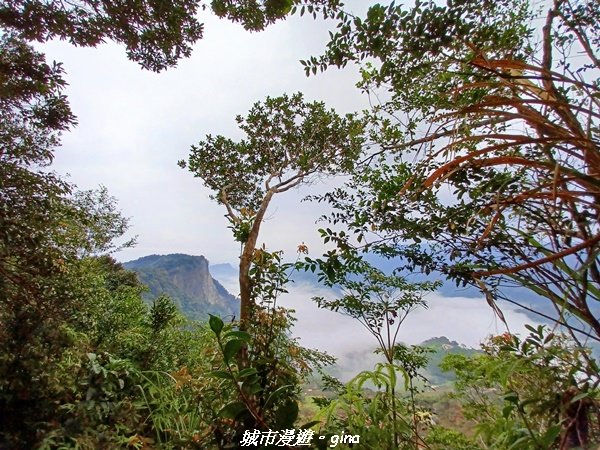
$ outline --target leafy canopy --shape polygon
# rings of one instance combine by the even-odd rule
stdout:
[[[597,2],[558,0],[535,9],[521,0],[494,1],[449,1],[444,6],[431,2],[418,2],[411,9],[398,5],[372,6],[364,19],[343,15],[324,55],[304,62],[307,72],[355,62],[361,65],[364,91],[377,94],[385,91],[384,99],[370,114],[371,136],[380,149],[367,155],[349,185],[322,198],[337,208],[332,220],[345,223],[366,244],[361,248],[391,257],[401,257],[404,268],[443,272],[460,283],[469,283],[483,290],[491,304],[498,296],[522,304],[504,289],[508,286],[523,286],[548,299],[550,308],[535,307],[536,311],[599,337],[598,304],[600,300],[599,231],[600,150],[598,144],[599,92],[600,7]],[[352,244],[347,235],[330,234],[342,247]],[[575,325],[570,316],[584,325]]]
[[[203,37],[204,27],[197,17],[198,11],[207,9],[207,5],[199,0],[190,0],[131,2],[85,0],[68,2],[58,0],[48,1],[28,1],[18,0],[3,3],[0,7],[0,29],[16,32],[23,40],[43,42],[56,38],[67,40],[78,46],[95,46],[109,40],[124,44],[129,58],[139,63],[143,68],[158,71],[175,65],[179,59],[190,56],[193,44]],[[214,0],[209,7],[218,15],[240,23],[248,30],[258,31],[286,16],[294,5],[309,5],[327,17],[338,7],[338,0],[297,1],[287,0],[252,1],[226,0]]]
[[[180,161],[182,167],[187,167],[214,192],[214,199],[237,210],[244,208],[256,211],[267,191],[282,192],[292,188],[313,175],[332,173],[350,169],[361,148],[361,123],[351,115],[341,117],[332,110],[327,110],[323,102],[305,102],[302,94],[298,93],[291,96],[269,97],[263,102],[255,103],[246,117],[237,116],[236,121],[246,137],[237,142],[223,136],[209,136],[192,148],[188,163]]]

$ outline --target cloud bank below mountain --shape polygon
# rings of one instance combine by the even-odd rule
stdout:
[[[345,372],[353,373],[370,368],[378,358],[369,354],[378,346],[376,340],[358,321],[342,314],[318,308],[311,298],[317,296],[330,296],[335,295],[332,290],[304,281],[289,284],[289,293],[281,296],[278,305],[295,310],[296,323],[293,330],[293,335],[298,338],[303,346],[324,351],[336,357]],[[438,293],[432,293],[426,297],[428,307],[412,311],[403,324],[399,333],[399,341],[409,344],[418,344],[432,337],[443,336],[470,347],[478,348],[479,344],[489,336],[504,333],[508,329],[494,313],[483,297],[472,298],[444,296]],[[511,333],[525,333],[525,324],[535,324],[532,320],[513,305],[501,301],[500,306],[506,318]],[[219,271],[212,275],[228,289],[233,295],[238,293],[237,279],[231,272]]]

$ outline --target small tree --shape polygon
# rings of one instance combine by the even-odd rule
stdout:
[[[379,349],[388,363],[393,364],[396,359],[398,336],[401,326],[410,313],[418,308],[427,306],[424,297],[426,293],[435,290],[439,283],[429,282],[410,283],[406,278],[387,275],[366,263],[361,263],[360,273],[354,276],[348,275],[335,282],[328,282],[327,285],[340,287],[342,294],[341,298],[329,299],[320,296],[313,299],[319,307],[342,313],[357,320],[377,341]]]
[[[378,364],[375,371],[363,371],[349,383],[349,389],[358,388],[359,393],[365,381],[372,381],[378,388],[384,385],[386,398],[373,400],[375,404],[383,407],[391,412],[391,417],[387,418],[391,425],[391,448],[399,448],[401,440],[400,428],[404,428],[404,433],[411,434],[409,440],[415,443],[417,449],[422,439],[419,435],[413,380],[418,377],[418,371],[426,365],[427,358],[421,354],[427,351],[420,347],[409,348],[397,342],[401,326],[410,313],[420,307],[427,307],[424,298],[426,293],[435,290],[439,284],[435,282],[426,282],[412,283],[403,277],[386,274],[358,258],[334,269],[330,264],[334,259],[330,257],[326,260],[306,258],[306,262],[301,265],[313,271],[318,267],[321,271],[319,277],[327,286],[340,288],[342,294],[339,298],[329,299],[322,297],[313,298],[319,307],[342,313],[356,320],[377,340],[378,347],[377,351],[383,354],[386,364]],[[405,386],[410,393],[411,425],[402,419],[396,391],[398,380],[398,371],[404,376]],[[347,398],[325,409],[330,412],[334,410],[340,405],[344,406]],[[386,424],[387,411],[381,418],[382,424]],[[358,423],[364,418],[358,417]]]
[[[225,206],[235,239],[242,244],[239,268],[240,302],[240,329],[247,329],[253,305],[251,277],[249,273],[261,225],[268,207],[273,196],[312,181],[321,174],[333,174],[351,169],[363,143],[361,122],[352,115],[340,116],[332,110],[327,110],[322,102],[305,102],[300,93],[290,96],[285,95],[256,103],[245,118],[240,116],[236,118],[239,128],[246,134],[246,138],[238,142],[222,136],[208,136],[197,145],[193,146],[188,162],[180,161],[180,167],[186,167],[208,187],[213,191],[212,198]]]

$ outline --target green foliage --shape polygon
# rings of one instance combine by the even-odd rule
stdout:
[[[210,370],[210,355],[214,353],[213,343],[207,337],[207,332],[185,321],[167,297],[159,298],[149,310],[141,300],[141,286],[120,285],[115,291],[104,291],[101,284],[91,286],[93,297],[87,299],[86,322],[78,325],[83,328],[60,359],[60,371],[51,367],[45,367],[51,376],[61,378],[57,382],[55,398],[57,410],[51,420],[37,430],[42,448],[55,448],[62,445],[66,448],[125,448],[131,445],[159,445],[163,448],[195,448],[196,442],[205,441],[210,430],[210,415],[199,413],[199,399],[210,387],[210,383],[198,381],[198,374]],[[101,308],[94,309],[93,300],[101,302]],[[95,259],[89,262],[94,269],[98,267]],[[35,417],[39,420],[44,418],[38,410]]]
[[[569,448],[588,445],[598,440],[598,428],[589,421],[596,408],[598,367],[590,357],[588,350],[580,347],[562,335],[550,333],[541,326],[537,328],[530,327],[530,333],[524,340],[508,333],[491,339],[483,348],[486,354],[469,357],[464,355],[449,355],[443,363],[445,370],[455,370],[457,377],[456,385],[458,396],[463,402],[466,417],[475,421],[479,438],[486,448],[513,448],[517,449],[544,448]]]
[[[408,270],[440,271],[460,284],[470,284],[482,290],[491,306],[499,298],[521,303],[505,291],[505,286],[523,286],[548,299],[548,307],[537,306],[532,309],[597,338],[600,331],[596,309],[599,290],[597,210],[598,178],[598,96],[599,6],[593,1],[570,2],[560,1],[536,7],[522,0],[470,1],[420,2],[413,7],[372,5],[364,19],[341,13],[325,55],[305,62],[307,73],[356,61],[363,71],[362,89],[375,95],[385,89],[387,100],[370,111],[368,120],[371,139],[379,146],[367,154],[347,185],[320,198],[336,208],[330,219],[349,228],[349,233],[328,232],[326,238],[337,243],[341,252],[353,246],[388,257],[399,257],[399,266]],[[577,327],[573,319],[582,321],[584,327]]]
[[[455,379],[453,372],[444,371],[439,367],[447,355],[456,354],[468,356],[474,356],[482,351],[462,345],[445,337],[439,337],[426,340],[419,345],[426,348],[431,352],[427,355],[428,362],[424,372],[424,377],[433,385],[445,385],[449,382]]]
[[[106,354],[100,355],[88,352],[87,360],[81,369],[88,376],[79,378],[76,395],[72,402],[65,402],[60,407],[58,416],[53,419],[65,424],[63,428],[51,431],[40,444],[40,448],[50,449],[55,447],[90,449],[124,447],[126,442],[124,437],[132,434],[141,421],[140,413],[133,400],[138,393],[139,372],[130,361],[118,359]]]
[[[432,115],[443,109],[451,110],[462,105],[464,101],[475,100],[477,92],[453,92],[461,80],[469,79],[480,80],[483,76],[462,65],[481,52],[493,58],[510,56],[523,59],[528,53],[526,20],[530,17],[527,2],[509,0],[479,2],[469,0],[460,2],[448,1],[445,5],[430,1],[423,1],[410,8],[394,2],[386,6],[379,4],[371,6],[364,19],[340,12],[336,33],[332,35],[325,54],[319,58],[313,57],[304,63],[306,73],[315,73],[330,66],[345,66],[349,62],[376,61],[380,64],[368,64],[363,67],[363,87],[368,88],[373,84],[387,84],[393,96],[393,105],[399,111],[410,113],[407,132],[414,132],[419,122],[430,120]],[[391,104],[382,106],[387,109]]]
[[[303,348],[290,335],[292,314],[276,305],[293,269],[319,270],[319,279],[344,291],[340,299],[316,299],[319,305],[355,317],[376,339],[387,361],[339,386],[336,399],[319,399],[319,422],[325,435],[359,434],[364,448],[479,449],[461,433],[433,425],[431,413],[418,402],[429,351],[396,343],[400,325],[412,309],[426,305],[422,297],[436,283],[410,283],[406,278],[381,272],[365,263],[360,251],[401,258],[401,268],[442,272],[459,282],[479,286],[492,306],[506,281],[516,283],[550,299],[559,316],[575,315],[598,336],[600,326],[591,301],[599,299],[598,234],[598,70],[600,8],[594,1],[558,1],[547,7],[545,25],[537,30],[528,3],[522,0],[419,2],[413,7],[373,5],[363,19],[338,10],[338,0],[212,1],[213,12],[257,31],[292,12],[338,18],[339,23],[324,56],[304,62],[307,73],[353,61],[362,64],[362,90],[387,89],[387,101],[366,114],[369,135],[378,150],[363,153],[365,121],[326,109],[322,102],[305,102],[301,93],[257,102],[246,117],[236,119],[245,138],[238,142],[222,136],[208,136],[193,148],[186,165],[226,207],[233,234],[242,247],[240,268],[242,317],[238,328],[213,315],[204,327],[184,320],[174,299],[160,295],[148,307],[142,299],[144,287],[107,254],[134,242],[121,240],[128,226],[105,189],[74,194],[74,187],[45,170],[62,133],[76,123],[65,97],[61,64],[50,65],[28,43],[59,38],[90,47],[109,39],[125,44],[129,57],[155,72],[174,65],[204,33],[195,12],[206,7],[195,0],[138,3],[12,1],[0,8],[0,448],[145,448],[184,449],[236,446],[244,429],[287,429],[298,426],[300,385],[312,369],[332,362],[329,356]],[[444,365],[457,373],[457,391],[467,417],[477,423],[477,439],[483,449],[539,449],[585,447],[598,442],[597,406],[598,366],[585,348],[563,336],[532,327],[525,340],[508,334],[490,340],[481,356],[450,355]],[[338,245],[321,259],[285,264],[281,253],[256,247],[259,229],[271,197],[324,174],[351,173],[348,185],[320,198],[334,205],[333,222],[346,225],[351,232],[321,229],[323,240]]]
[[[298,93],[291,96],[269,97],[263,102],[255,103],[246,117],[237,116],[236,121],[246,137],[238,143],[223,136],[208,136],[196,146],[192,146],[189,161],[180,161],[180,166],[187,168],[215,193],[213,199],[227,205],[249,218],[255,215],[268,191],[282,192],[296,185],[308,176],[350,169],[361,147],[361,123],[351,115],[342,118],[332,110],[327,110],[323,102],[305,102],[302,94]],[[235,238],[244,243],[243,232]]]
[[[173,449],[187,449],[210,448],[221,442],[228,426],[225,420],[219,417],[219,413],[233,398],[235,394],[232,390],[223,390],[221,384],[222,379],[214,376],[215,368],[223,363],[216,337],[208,326],[196,327],[189,331],[189,323],[185,329],[176,326],[170,333],[180,337],[165,351],[176,352],[179,356],[178,360],[169,362],[167,371],[155,369],[143,372],[143,377],[138,398],[138,404],[145,414],[143,433],[138,432],[136,439],[140,444],[149,440],[158,448]],[[167,343],[173,339],[172,337],[161,340]]]
[[[210,422],[211,418],[210,409],[205,408],[209,401],[206,396],[211,394],[210,385],[193,376],[185,367],[174,373],[155,372],[144,374],[143,395],[143,405],[147,408],[148,414],[146,421],[148,431],[150,435],[143,436],[137,435],[132,440],[143,448],[143,444],[154,444],[155,448],[175,449],[179,448],[186,449],[203,448],[212,441]]]
[[[115,241],[124,232],[127,222],[116,210],[114,201],[103,191],[83,193],[71,198],[60,193],[40,211],[31,210],[29,214],[40,214],[45,220],[29,223],[37,232],[26,240],[6,239],[2,262],[6,275],[1,286],[3,297],[0,313],[2,332],[0,336],[0,412],[0,444],[17,448],[123,448],[162,437],[166,442],[175,439],[171,434],[166,438],[148,420],[155,405],[144,401],[144,396],[159,371],[171,371],[188,366],[192,371],[198,367],[204,344],[195,326],[187,324],[171,301],[164,297],[157,299],[150,310],[142,300],[143,287],[134,275],[108,256],[85,256],[121,247]],[[179,403],[191,404],[195,396],[186,391]],[[177,418],[192,411],[179,409]],[[42,198],[47,201],[52,192],[45,192]],[[193,442],[193,434],[184,437]]]
[[[95,46],[109,39],[125,44],[129,58],[138,62],[145,68],[157,71],[173,65],[182,57],[189,56],[192,44],[202,36],[203,27],[196,19],[195,15],[200,3],[195,0],[182,0],[166,6],[159,3],[139,3],[125,6],[116,2],[105,2],[99,5],[89,1],[66,5],[57,1],[46,2],[38,1],[30,2],[18,1],[3,5],[0,9],[0,26],[7,30],[13,30],[26,40],[45,41],[54,38],[67,39],[72,43],[79,46]]]
[[[144,2],[124,4],[114,1],[95,2],[91,0],[86,0],[76,3],[65,3],[58,1],[13,1],[0,6],[0,26],[4,30],[15,33],[25,40],[43,42],[56,38],[69,41],[76,46],[96,46],[108,40],[124,44],[129,58],[139,63],[144,68],[156,71],[175,66],[179,59],[190,56],[193,44],[203,36],[204,26],[198,21],[197,14],[208,6],[197,0],[179,0],[166,4],[158,2]],[[326,17],[332,16],[339,6],[338,0],[305,0],[233,1],[213,0],[209,6],[217,15],[242,24],[247,30],[258,31],[291,13],[292,6],[303,6],[322,13]]]
[[[71,127],[76,121],[62,92],[66,84],[63,78],[63,69],[59,63],[47,64],[43,54],[39,53],[13,33],[2,33],[0,37],[0,71],[2,82],[0,88],[0,109],[2,116],[0,123],[0,142],[4,150],[2,154],[3,169],[8,171],[12,167],[29,167],[33,164],[46,165],[52,159],[52,149],[58,142],[58,133]]]
[[[244,429],[279,430],[294,428],[299,415],[300,385],[313,370],[332,363],[334,359],[325,354],[304,348],[288,335],[294,319],[289,312],[276,306],[278,295],[287,292],[285,286],[289,278],[289,271],[295,264],[282,263],[281,252],[268,252],[263,248],[255,252],[250,273],[253,283],[254,305],[249,329],[243,331],[233,329],[216,316],[210,316],[209,325],[217,340],[221,361],[215,360],[216,366],[209,375],[220,383],[214,397],[227,399],[216,413],[215,426],[219,431],[216,435],[218,445],[236,445],[240,440]]]
[[[188,161],[179,161],[181,168],[187,168],[204,182],[214,193],[212,198],[225,206],[235,239],[241,243],[241,252],[239,269],[240,291],[240,326],[242,330],[248,329],[255,300],[250,271],[262,222],[273,196],[298,186],[319,175],[346,171],[351,169],[364,141],[362,123],[351,114],[341,117],[333,110],[327,110],[322,102],[305,102],[302,93],[290,97],[286,95],[255,103],[246,117],[236,117],[239,127],[246,135],[246,139],[236,142],[223,136],[207,136],[205,140],[193,147]]]
[[[227,442],[238,442],[244,429],[282,430],[294,427],[299,411],[299,385],[314,367],[320,367],[331,362],[331,358],[324,354],[302,348],[286,334],[291,324],[290,318],[284,310],[258,311],[250,333],[231,329],[215,316],[210,316],[210,326],[217,339],[222,363],[217,369],[210,372],[209,376],[219,381],[220,385],[215,397],[230,399],[218,411],[215,419],[223,445]],[[248,353],[248,362],[243,366],[238,365],[238,354],[243,348]]]
[[[105,187],[101,186],[96,190],[92,190],[76,192],[72,199],[75,209],[78,214],[76,227],[67,230],[71,239],[77,239],[79,247],[78,256],[86,256],[107,254],[116,252],[124,248],[132,247],[135,243],[135,238],[131,238],[122,243],[117,242],[126,234],[129,227],[129,220],[123,216],[117,208],[117,200],[109,194]]]
[[[220,17],[225,17],[235,22],[242,23],[245,29],[254,31],[260,30],[291,13],[299,11],[301,16],[307,12],[316,18],[317,12],[325,18],[333,17],[338,10],[341,4],[338,0],[272,0],[262,1],[254,0],[241,2],[224,0],[212,0],[211,5],[214,12]]]
[[[433,426],[425,438],[425,446],[433,450],[444,450],[448,449],[457,450],[480,450],[481,448],[461,433],[456,431],[437,426]]]
[[[54,147],[59,144],[59,135],[76,123],[62,91],[65,85],[61,64],[48,65],[43,56],[24,41],[19,33],[5,30],[0,35],[0,69],[2,82],[0,88],[0,138],[2,150],[0,161],[0,296],[0,323],[3,331],[0,335],[0,444],[29,449],[51,427],[49,423],[57,414],[57,405],[70,399],[67,387],[76,382],[68,370],[72,363],[74,372],[89,337],[78,329],[87,298],[86,289],[95,283],[85,270],[86,264],[80,257],[114,250],[119,247],[130,245],[131,241],[118,245],[115,241],[127,230],[127,220],[118,212],[114,199],[103,190],[74,193],[74,187],[42,169],[52,161]],[[8,9],[13,5],[3,5],[0,22],[4,23]],[[13,13],[13,20],[20,18]]]
[[[340,289],[342,293],[341,297],[332,299],[321,297],[312,298],[319,307],[342,313],[355,319],[369,331],[377,341],[380,350],[390,365],[395,359],[397,336],[402,324],[410,312],[419,307],[426,307],[424,297],[428,291],[434,291],[440,284],[436,282],[427,282],[411,283],[406,278],[394,275],[388,275],[366,262],[355,252],[348,248],[341,259],[334,251],[327,253],[324,259],[314,259],[307,257],[296,265],[301,269],[314,271],[319,268],[319,279],[328,286]],[[327,243],[327,233],[332,230],[320,230]],[[346,235],[341,231],[341,237]]]
[[[412,283],[400,276],[387,275],[366,262],[350,247],[346,247],[341,259],[334,250],[326,254],[324,259],[312,259],[308,257],[296,266],[306,270],[319,271],[319,279],[329,286],[339,287],[342,294],[339,298],[329,299],[322,297],[312,299],[321,307],[345,314],[355,319],[369,331],[377,341],[379,348],[375,351],[383,354],[387,363],[377,365],[375,371],[365,371],[356,376],[348,385],[339,399],[328,404],[324,409],[327,431],[333,426],[333,434],[347,429],[352,434],[363,436],[361,444],[374,445],[377,441],[380,448],[418,448],[422,440],[415,397],[418,390],[414,383],[427,363],[427,349],[417,346],[409,348],[396,342],[402,324],[410,312],[417,308],[427,306],[423,299],[425,292],[435,290],[439,284],[430,282]],[[378,389],[384,388],[384,392],[367,399],[362,392],[366,382],[370,382]],[[404,377],[404,389],[409,395],[408,401],[404,402],[397,396],[398,374]],[[331,229],[320,231],[327,243]]]
[[[72,238],[65,225],[70,224],[86,228],[80,220],[82,213],[69,197],[72,188],[53,174],[38,170],[51,161],[53,146],[57,144],[59,132],[68,128],[75,122],[62,92],[65,85],[60,65],[47,66],[43,56],[13,34],[3,33],[0,37],[0,65],[2,84],[0,91],[0,145],[2,149],[0,161],[0,294],[0,320],[5,331],[0,335],[3,369],[15,363],[10,372],[18,374],[21,364],[15,356],[22,352],[25,366],[37,358],[45,359],[44,355],[35,355],[38,351],[52,355],[62,346],[59,323],[72,299],[66,288],[70,282],[67,274],[73,257],[82,242]],[[23,383],[29,385],[28,370],[24,368]],[[16,378],[15,390],[23,389]],[[41,351],[44,342],[48,342],[48,350]]]
[[[150,310],[150,325],[154,334],[159,333],[167,328],[172,321],[177,318],[178,312],[177,308],[171,299],[167,296],[161,295],[154,300]]]
[[[294,269],[294,264],[282,262],[283,252],[268,252],[264,247],[255,250],[252,264],[249,273],[252,278],[254,289],[253,293],[255,303],[265,308],[274,308],[278,297],[288,292],[286,286]]]
[[[112,247],[108,241],[125,230],[127,221],[117,213],[114,202],[105,192],[80,194],[89,200],[83,205],[80,201],[81,197],[70,198],[60,183],[50,176],[49,186],[33,185],[32,190],[4,191],[7,201],[2,220],[9,222],[3,230],[3,240],[0,246],[0,265],[3,276],[0,289],[3,300],[0,306],[0,319],[3,331],[0,335],[0,398],[3,428],[12,439],[26,439],[20,445],[28,446],[36,434],[31,430],[42,429],[36,421],[45,422],[53,416],[62,388],[54,378],[56,371],[61,371],[62,356],[73,344],[87,299],[87,290],[94,281],[85,270],[87,263],[78,257],[95,249]],[[91,203],[96,201],[96,213],[85,214]],[[21,185],[35,177],[27,175],[20,179]]]
[[[417,449],[422,445],[424,432],[430,428],[430,413],[416,406],[414,397],[410,395],[412,388],[413,375],[404,368],[410,366],[410,358],[403,358],[398,364],[378,363],[373,371],[364,371],[360,373],[338,391],[338,397],[323,405],[316,418],[323,420],[321,433],[329,435],[344,433],[361,436],[360,443],[366,448],[391,449]],[[405,356],[417,357],[417,353],[407,351]],[[397,388],[399,384],[404,392],[399,396]],[[373,394],[372,388],[377,389]]]

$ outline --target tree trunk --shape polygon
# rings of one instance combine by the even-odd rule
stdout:
[[[274,190],[268,190],[265,195],[253,223],[247,240],[244,244],[242,253],[240,258],[239,271],[240,301],[240,318],[239,329],[245,331],[249,328],[251,313],[254,304],[252,294],[252,285],[249,273],[261,225],[268,206],[274,194]]]

